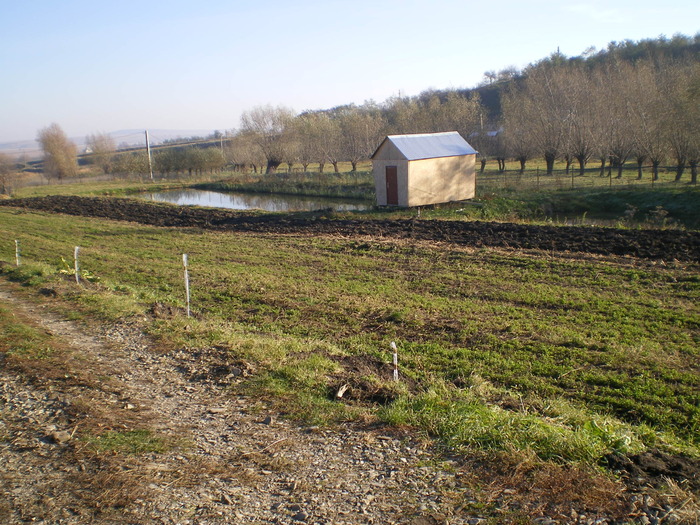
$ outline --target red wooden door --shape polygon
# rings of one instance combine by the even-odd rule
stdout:
[[[397,170],[397,166],[386,166],[386,185],[387,205],[398,205],[398,193]]]

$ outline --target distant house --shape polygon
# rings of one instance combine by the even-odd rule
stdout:
[[[475,194],[475,159],[477,153],[458,132],[403,135],[390,135],[385,138],[372,156],[377,202],[379,206],[396,206],[409,207],[471,199]]]

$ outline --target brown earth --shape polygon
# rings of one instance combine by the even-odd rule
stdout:
[[[594,227],[550,226],[474,221],[351,219],[337,217],[331,212],[294,213],[290,214],[266,214],[158,204],[133,199],[63,196],[43,197],[0,201],[0,205],[82,216],[124,220],[157,226],[197,228],[244,232],[328,234],[347,236],[365,236],[445,242],[477,247],[483,246],[623,256],[657,260],[700,261],[700,231],[623,229]]]

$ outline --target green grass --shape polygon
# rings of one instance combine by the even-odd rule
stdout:
[[[581,225],[597,225],[628,228],[677,228],[700,229],[700,187],[687,185],[667,184],[652,188],[647,186],[610,188],[604,187],[561,189],[506,187],[478,188],[476,198],[472,201],[439,204],[421,209],[421,217],[428,219],[463,220],[478,220]],[[415,217],[419,211],[412,209],[379,209],[368,213],[383,217]]]
[[[603,187],[584,189],[572,189],[550,190],[527,193],[514,190],[504,190],[498,194],[484,195],[480,200],[491,209],[495,209],[495,216],[506,214],[509,210],[522,219],[532,218],[549,219],[560,222],[586,223],[593,219],[610,222],[619,226],[669,227],[680,226],[695,229],[700,228],[700,187],[677,185],[666,185],[654,188],[646,187],[634,187],[610,189]]]
[[[627,453],[641,450],[644,446],[632,427],[624,424],[615,419],[599,415],[595,416],[569,407],[564,411],[555,411],[550,406],[538,413],[524,407],[520,410],[506,410],[494,405],[490,405],[473,392],[455,392],[452,388],[442,386],[413,397],[404,396],[383,411],[382,415],[389,423],[414,425],[425,429],[434,435],[440,435],[449,447],[459,450],[475,449],[493,451],[534,451],[541,459],[587,462],[593,462],[611,450]],[[568,405],[564,402],[556,401],[560,405]]]
[[[87,438],[85,439],[95,451],[102,452],[114,452],[122,454],[132,454],[163,453],[169,448],[168,444],[161,438],[155,435],[150,430],[134,430],[130,431],[108,431],[101,435]]]
[[[143,316],[156,301],[183,309],[185,301],[180,254],[189,253],[193,319],[180,314],[151,322],[147,329],[166,343],[194,349],[216,345],[227,348],[236,358],[252,362],[257,372],[238,389],[279,402],[295,417],[318,423],[373,417],[422,428],[455,449],[530,450],[546,460],[594,462],[609,450],[635,451],[653,445],[698,456],[700,428],[700,282],[697,265],[656,265],[594,258],[585,260],[393,242],[316,237],[221,233],[148,227],[123,223],[0,209],[0,259],[8,263],[0,272],[34,287],[51,287],[84,314],[111,320]],[[333,402],[332,387],[344,382],[375,386],[395,401],[380,405]],[[70,276],[61,274],[61,257],[69,258],[74,246],[81,245],[81,267],[100,280],[78,287]],[[398,342],[401,382],[398,386],[390,381],[391,341]],[[353,372],[344,363],[351,359],[385,362],[385,368]],[[21,241],[24,267],[14,269],[14,238]]]
[[[50,195],[109,196],[119,197],[144,192],[156,192],[187,187],[197,181],[188,180],[160,181],[152,182],[128,179],[129,180],[116,180],[96,182],[88,178],[83,180],[68,180],[60,184],[26,186],[16,189],[13,193],[13,197],[20,198],[40,197]]]
[[[51,358],[55,352],[51,338],[44,330],[26,323],[20,321],[15,315],[9,307],[0,304],[0,352],[9,356],[13,356],[25,359],[37,359],[41,360]]]

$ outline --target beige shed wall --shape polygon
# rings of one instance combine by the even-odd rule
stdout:
[[[408,197],[407,191],[408,171],[408,161],[404,159],[400,151],[390,142],[386,141],[376,153],[373,158],[373,174],[375,182],[376,196],[378,206],[387,206],[386,177],[386,166],[397,166],[398,204],[400,206],[407,207]]]
[[[388,160],[405,159],[404,155],[398,150],[394,144],[387,140],[386,139],[381,146],[375,153],[372,160],[374,161],[381,160]]]
[[[408,177],[408,161],[404,160],[377,160],[376,157],[373,161],[373,174],[375,182],[376,199],[378,206],[387,206],[386,177],[386,166],[397,166],[398,201],[398,206],[408,207],[408,201],[407,185]]]
[[[476,176],[475,171],[475,155],[460,156],[437,158],[411,161],[408,166],[407,189],[407,197],[406,204],[402,204],[401,196],[404,189],[399,181],[399,204],[410,207],[470,199],[475,197]],[[386,202],[386,194],[383,201]]]

